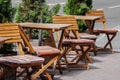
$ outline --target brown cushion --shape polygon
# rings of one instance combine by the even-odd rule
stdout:
[[[70,43],[71,41],[71,44],[94,44],[94,41],[93,40],[85,39],[71,39]]]
[[[62,43],[62,47],[66,47],[70,46],[70,41],[72,40],[68,39],[64,39]]]
[[[36,52],[37,52],[38,56],[42,56],[40,57],[45,56],[50,56],[53,55],[51,56],[55,55],[59,55],[60,54],[60,50],[59,49],[48,46],[36,46],[34,47],[33,47]]]
[[[86,33],[79,33],[80,38],[83,39],[90,39],[95,40],[97,37],[98,36]],[[69,35],[71,39],[75,39],[75,36],[72,34]]]
[[[118,32],[118,30],[106,29],[100,29],[92,31],[95,33],[104,33],[113,34]]]
[[[97,36],[95,35],[90,34],[86,33],[79,33],[81,39],[89,39],[96,40]]]

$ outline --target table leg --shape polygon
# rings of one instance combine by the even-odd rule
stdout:
[[[74,30],[72,30],[72,32],[77,40],[78,39],[80,38],[78,31]]]
[[[88,31],[91,35],[93,33],[94,25],[95,25],[95,21],[94,20],[92,21],[88,20],[84,21],[86,22],[88,29]]]
[[[56,44],[54,38],[52,30],[48,30],[48,31],[50,34],[50,39],[52,40],[51,44],[52,42],[52,46],[56,48]]]
[[[58,49],[61,49],[62,47],[62,43],[65,32],[65,30],[62,30],[62,31],[59,43],[58,44]]]

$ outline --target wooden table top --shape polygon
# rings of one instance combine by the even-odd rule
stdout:
[[[51,30],[55,31],[56,30],[61,30],[67,28],[71,26],[71,24],[60,24],[46,23],[19,23],[20,26],[24,28],[33,28],[38,29]]]
[[[15,56],[10,56],[0,57],[0,64],[7,65],[12,67],[25,66],[39,65],[43,63],[44,62],[44,58],[39,57],[31,55],[17,55]]]
[[[76,15],[75,17],[76,19],[89,20],[96,20],[102,18],[102,16],[88,16]]]
[[[96,20],[102,18],[104,16],[92,16],[80,15],[63,15],[64,16],[74,16],[75,18],[75,19],[88,20]],[[59,16],[59,15],[58,14],[58,16]],[[61,16],[62,16],[62,15],[61,15]]]

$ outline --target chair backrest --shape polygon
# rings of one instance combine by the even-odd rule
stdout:
[[[57,15],[52,17],[53,21],[53,23],[60,24],[72,24],[72,26],[66,30],[79,30],[77,22],[74,16],[66,15]]]
[[[1,23],[0,26],[0,37],[7,37],[12,38],[4,42],[7,43],[17,43],[18,45],[18,49],[19,47],[20,54],[23,54],[22,47],[23,49],[23,43],[22,45],[21,37],[19,32],[19,28],[17,24],[13,23]]]
[[[99,22],[103,22],[104,28],[108,27],[106,25],[106,19],[104,13],[104,11],[102,10],[92,9],[94,10],[91,10],[87,12],[86,11],[86,16],[104,16],[102,17],[98,20],[95,21]]]
[[[56,15],[52,17],[53,23],[58,24],[72,24],[72,26],[66,29],[66,32],[68,32],[64,35],[69,36],[69,34],[74,34],[70,32],[73,30],[77,32],[78,35],[78,30],[79,30],[77,22],[74,16],[70,15]],[[60,36],[58,32],[56,32],[58,40],[59,42]]]

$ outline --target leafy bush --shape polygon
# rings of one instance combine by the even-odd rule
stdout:
[[[59,12],[60,6],[59,4],[58,4],[54,6],[51,10],[49,10],[49,6],[47,4],[46,5],[44,0],[43,0],[23,0],[21,4],[19,4],[19,6],[17,8],[16,22],[38,22],[38,23],[42,21],[42,22],[47,23],[53,22],[52,21],[52,16],[56,14],[57,14],[58,10]],[[38,30],[34,29],[32,33],[32,38],[38,38]],[[44,35],[47,35],[45,31],[45,34],[43,32],[43,36]]]
[[[15,13],[14,8],[12,8],[11,0],[0,0],[0,23],[11,22],[12,22],[12,20],[14,16],[14,11]]]
[[[13,20],[15,9],[12,7],[11,0],[0,0],[0,23],[3,23],[12,22]],[[11,43],[9,44],[4,44],[1,48],[0,50],[4,52],[10,50],[12,50],[14,45]]]

